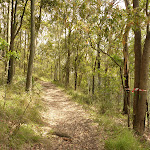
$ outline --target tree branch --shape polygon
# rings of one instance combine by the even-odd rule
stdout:
[[[110,58],[111,58],[111,59],[117,66],[121,67],[112,56],[111,56],[107,53],[103,51],[103,50],[99,48],[99,49],[102,53],[106,55]],[[90,45],[94,50],[98,50],[93,46],[90,35],[88,34],[90,41]]]
[[[146,0],[146,15],[149,16],[150,14],[149,15],[148,10],[149,0]]]
[[[148,12],[149,0],[146,0],[146,16],[149,17],[150,16],[150,12],[149,14]],[[149,31],[149,22],[147,25],[147,35]]]
[[[18,1],[16,0],[15,6],[14,19],[14,26],[16,23],[16,17],[17,7]]]
[[[103,49],[98,48],[101,52],[109,57],[120,69],[120,75],[122,86],[124,90],[125,91],[126,91],[123,80],[122,69],[122,67],[118,64],[114,58],[107,53],[102,50]],[[93,46],[90,35],[88,34],[90,40],[90,44],[91,48],[93,48],[94,50],[98,50]]]
[[[20,25],[14,37],[15,38],[19,32],[21,28],[23,20],[23,19],[25,12],[28,0],[26,0],[24,8],[21,16],[21,20]]]
[[[37,23],[37,33],[39,31],[41,23],[42,10],[43,4],[43,0],[41,0],[40,5],[40,11]]]

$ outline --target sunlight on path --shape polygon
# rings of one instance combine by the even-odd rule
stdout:
[[[87,113],[82,108],[82,107],[77,104],[76,103],[69,100],[69,96],[67,96],[64,92],[57,88],[53,84],[49,83],[43,83],[45,94],[44,92],[43,99],[44,104],[46,107],[46,111],[42,112],[43,120],[46,124],[46,125],[43,129],[44,131],[43,136],[46,136],[51,130],[55,131],[53,137],[52,135],[51,143],[52,141],[51,147],[47,147],[47,150],[99,150],[103,150],[103,145],[99,146],[100,140],[99,142],[100,134],[97,130],[98,126],[97,124],[92,121]]]

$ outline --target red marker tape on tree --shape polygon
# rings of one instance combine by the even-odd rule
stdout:
[[[133,93],[135,91],[148,91],[146,90],[141,89],[137,88],[134,88],[132,92]]]

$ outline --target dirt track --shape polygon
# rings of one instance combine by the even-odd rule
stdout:
[[[46,136],[52,129],[54,132],[51,139],[50,138],[51,144],[52,145],[44,148],[47,150],[103,150],[103,144],[100,144],[100,138],[101,134],[98,130],[98,125],[92,121],[92,120],[87,112],[81,106],[76,103],[71,101],[69,97],[63,91],[59,89],[54,85],[50,83],[43,83],[43,87],[44,93],[43,98],[43,102],[46,107],[46,111],[42,112],[43,121],[47,123],[46,124],[43,128],[44,132],[43,136]]]

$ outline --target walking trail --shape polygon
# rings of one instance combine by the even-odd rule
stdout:
[[[98,124],[94,123],[89,114],[78,104],[70,100],[69,96],[66,95],[62,90],[57,88],[56,86],[51,83],[44,83],[46,82],[42,83],[42,84],[44,88],[43,101],[45,107],[46,105],[46,110],[42,112],[43,121],[47,123],[46,124],[43,128],[44,131],[43,136],[48,136],[49,132],[53,130],[53,134],[50,139],[49,139],[51,143],[50,146],[45,147],[44,149],[49,150],[101,150],[105,149],[102,147],[104,147],[102,143],[100,144],[101,133],[98,130]]]

